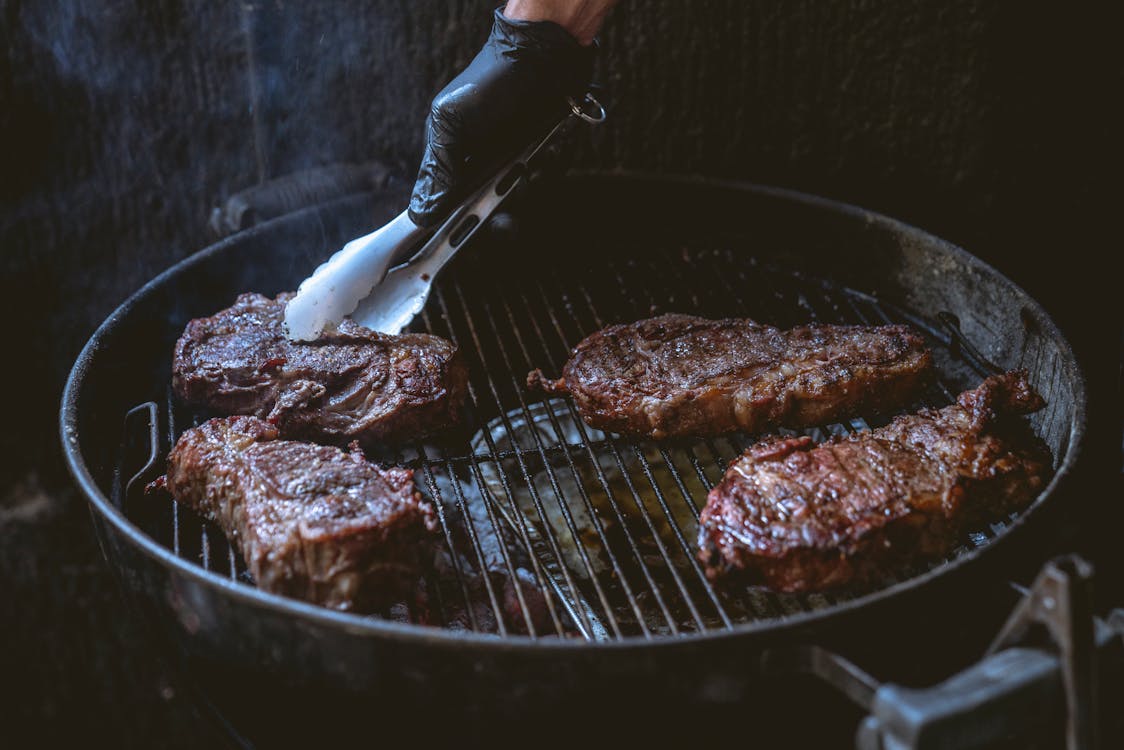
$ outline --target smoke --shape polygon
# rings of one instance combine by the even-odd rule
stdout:
[[[335,162],[383,161],[401,175],[412,177],[420,154],[424,119],[430,98],[457,69],[468,61],[487,35],[491,3],[476,0],[422,5],[385,2],[336,4],[328,8],[317,4],[272,2],[245,7],[246,44],[254,67],[254,106],[266,178]]]
[[[214,160],[221,160],[241,178],[248,170],[252,183],[328,163],[380,160],[405,173],[412,172],[421,149],[422,126],[429,98],[482,42],[489,22],[488,2],[465,0],[419,8],[393,2],[292,3],[279,0],[233,3],[170,3],[162,2],[78,3],[50,1],[14,5],[14,33],[27,47],[28,75],[67,94],[52,103],[52,113],[72,117],[74,108],[113,125],[116,141],[129,143],[128,158],[143,158],[149,146],[160,151],[164,140],[192,140],[189,131],[204,131]],[[236,133],[242,153],[229,154],[231,136],[221,129]],[[171,178],[165,163],[149,165]]]
[[[19,6],[20,28],[33,43],[53,60],[55,77],[80,84],[96,92],[121,91],[124,87],[134,92],[143,89],[146,70],[136,62],[141,59],[135,20],[126,4],[106,4],[59,2],[38,2]]]

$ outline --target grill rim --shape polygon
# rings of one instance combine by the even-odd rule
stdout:
[[[671,635],[632,635],[604,641],[565,638],[547,639],[514,634],[502,635],[415,625],[336,611],[270,593],[213,572],[177,555],[149,536],[109,500],[90,473],[81,450],[78,425],[79,403],[91,362],[102,342],[135,306],[167,280],[250,237],[271,232],[280,226],[371,198],[372,192],[357,193],[290,213],[235,234],[189,256],[163,271],[127,298],[96,329],[77,358],[63,389],[59,419],[60,437],[68,470],[97,515],[154,561],[178,574],[247,604],[328,627],[340,627],[352,634],[431,646],[473,644],[497,652],[584,649],[628,650],[651,647],[672,648],[736,638],[772,636],[837,620],[925,588],[964,569],[986,553],[1011,546],[1010,539],[1022,537],[1030,519],[1069,479],[1083,452],[1087,420],[1086,378],[1067,338],[1041,304],[1007,276],[970,252],[921,228],[858,206],[790,189],[744,181],[633,172],[573,172],[571,178],[592,178],[623,183],[634,179],[681,189],[695,187],[731,190],[788,201],[880,227],[893,233],[906,235],[946,252],[974,271],[1002,280],[1024,307],[1032,309],[1044,335],[1059,341],[1064,358],[1064,368],[1073,390],[1073,413],[1066,452],[1049,483],[1032,503],[1009,522],[1003,532],[982,547],[971,549],[929,570],[896,583],[819,609],[735,624],[732,628]]]

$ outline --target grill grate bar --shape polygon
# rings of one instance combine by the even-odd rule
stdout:
[[[689,544],[682,529],[669,508],[660,491],[656,490],[661,507],[670,524],[684,554],[702,585],[705,593],[713,605],[725,628],[730,629],[733,624],[717,592],[706,577],[699,562],[694,547]],[[673,479],[686,506],[692,513],[697,524],[700,512],[685,485],[682,477],[674,467],[673,461],[664,448],[660,447],[659,451],[665,463],[673,468]],[[649,467],[645,466],[645,472],[649,481],[655,484]]]
[[[759,619],[782,617],[791,611],[791,605],[787,602],[787,598],[771,590],[748,586],[744,591],[747,600]],[[705,264],[719,288],[723,288],[730,299],[735,300],[739,310],[749,311],[752,309],[737,289],[731,282],[729,276],[719,267],[720,253],[717,251],[705,254]],[[736,459],[750,446],[742,443],[742,436],[738,434],[724,436],[724,440],[732,450],[731,460]],[[715,463],[719,470],[719,481],[724,474],[729,462],[721,459],[721,455],[712,441],[707,441]],[[779,325],[783,323],[787,316],[783,311],[765,315],[755,311],[754,313]]]
[[[632,441],[632,449],[686,559],[708,599],[712,602],[719,616],[728,628],[731,624],[718,596],[710,584],[697,562],[694,549],[688,543],[678,521],[669,506],[638,443]],[[670,560],[662,540],[644,504],[633,486],[631,479],[625,469],[615,445],[610,441],[612,451],[633,495],[634,500],[640,509],[658,547],[699,628],[706,628],[694,602],[678,572],[678,567]],[[693,512],[697,522],[698,510],[694,507],[679,471],[664,448],[659,447],[658,451],[669,473]],[[598,312],[587,288],[582,287],[581,292],[598,328],[604,327],[605,321]],[[614,264],[617,279],[623,289],[629,288]]]
[[[484,552],[470,511],[456,476],[452,462],[442,449],[445,467],[448,472],[457,500],[458,509],[461,513],[473,548],[480,566],[479,571],[497,622],[497,629],[501,635],[506,635],[507,629],[502,608],[498,602]],[[497,544],[500,550],[504,566],[517,595],[521,611],[530,634],[535,638],[536,632],[528,612],[510,557],[506,544]],[[485,485],[479,477],[478,467],[474,461],[473,466],[482,497],[486,499],[483,504],[494,533],[502,540],[502,532],[495,518],[491,505],[487,500],[489,494]],[[479,412],[478,399],[470,378],[468,386],[469,397],[475,411]],[[449,319],[448,312],[442,292],[438,288],[437,296],[443,310],[445,319]],[[449,325],[448,333],[451,340],[460,348],[455,332]],[[422,315],[427,329],[432,331],[431,320],[428,315]],[[471,602],[467,602],[468,608],[471,609]]]
[[[555,592],[584,637],[591,638],[604,633],[604,628],[593,619],[592,610],[574,583],[560,553],[555,556],[557,564],[550,567],[561,571],[563,579],[562,584],[543,570],[543,565],[535,551],[537,547],[531,539],[532,531],[524,515],[516,508],[512,514],[506,513],[487,486],[475,454],[471,459],[479,487],[486,500],[485,507],[499,511],[509,526],[519,535],[533,569],[539,589],[543,595],[557,625],[558,635],[565,633],[555,611],[551,591]],[[545,524],[546,515],[537,491],[529,476],[524,457],[515,439],[513,429],[505,411],[489,368],[474,321],[468,310],[465,298],[459,286],[453,283],[482,368],[487,375],[488,386],[513,444],[513,452],[536,508],[551,535],[549,524]],[[493,461],[505,496],[510,499],[515,497],[512,488],[513,484],[501,461]],[[480,429],[492,456],[497,454],[496,443],[485,423]],[[448,304],[443,292],[439,292],[439,301],[448,319]],[[559,540],[552,537],[547,542],[557,549]],[[522,586],[517,580],[513,585]]]
[[[469,462],[473,460],[485,464],[503,460],[515,460],[520,455],[527,456],[527,450],[519,452],[511,449],[501,448],[497,446],[495,454],[482,450],[466,450],[462,452],[441,454],[455,462]],[[559,456],[567,452],[574,454],[584,455],[586,446],[580,443],[567,442],[556,444],[543,443],[542,452],[550,456]],[[389,462],[394,465],[415,469],[420,468],[426,460],[434,462],[435,458],[422,459],[414,446],[411,453]],[[597,439],[591,435],[587,445],[594,450],[608,449],[608,439]],[[528,401],[528,407],[532,409],[536,403]],[[540,453],[537,445],[534,453]],[[535,362],[536,367],[543,362]]]
[[[538,430],[533,428],[528,430],[544,468],[545,472],[575,545],[582,553],[581,558],[591,581],[600,589],[598,578],[585,549],[561,489],[555,469],[547,457],[542,438]],[[542,506],[540,497],[517,442],[513,437],[514,452],[542,524],[548,537],[552,552],[565,577],[570,590],[577,591],[571,578],[558,540]],[[534,419],[513,365],[512,358],[503,342],[503,338],[490,304],[485,302],[484,307],[511,385],[518,401],[520,410],[527,425],[533,425]],[[501,294],[496,294],[524,359],[525,366],[529,371],[531,359],[507,298]],[[551,404],[546,404],[546,410],[556,435],[561,440],[562,432]],[[576,483],[581,486],[580,474],[571,459],[570,464]],[[611,613],[611,608],[602,592],[598,594],[607,612]],[[579,610],[584,615],[589,606],[583,603]],[[505,426],[510,424],[506,412],[504,418]]]
[[[452,462],[446,458],[444,466],[450,477],[457,506],[465,523],[465,527],[468,532],[471,545],[476,555],[479,566],[478,576],[483,582],[496,622],[499,635],[505,635],[507,628],[503,610],[496,597],[495,587],[475,522],[468,507],[467,502],[460,484],[457,480]],[[499,544],[505,566],[510,567],[510,561],[506,545]],[[490,510],[487,511],[493,530],[498,536],[501,532]],[[472,599],[466,601],[467,610],[472,611]],[[509,574],[514,581],[514,570]],[[526,616],[525,606],[521,611]],[[534,632],[533,627],[529,629],[533,636]],[[454,547],[451,554],[457,554]]]
[[[662,592],[627,523],[626,516],[618,502],[603,468],[592,450],[586,426],[570,398],[566,403],[581,443],[585,445],[598,480],[641,574],[672,633],[679,633],[679,626],[671,613]],[[606,444],[637,508],[650,530],[652,538],[664,562],[665,569],[672,577],[700,628],[704,627],[691,598],[687,593],[659,535],[623,461],[615,438],[606,432]],[[565,348],[569,349],[569,343],[562,331],[551,306],[550,314],[559,338]],[[565,305],[572,322],[580,330],[581,326],[572,305]],[[560,284],[556,274],[551,274],[557,289],[564,299],[569,298]],[[558,361],[550,357],[552,368],[558,368]],[[539,289],[545,294],[545,290],[539,281]]]
[[[558,614],[555,610],[550,587],[546,583],[540,563],[535,555],[528,537],[525,523],[518,523],[516,530],[522,536],[537,584],[546,601],[559,636],[564,632]],[[529,633],[535,634],[535,624],[523,592],[523,583],[516,575],[506,544],[500,543],[499,547],[506,568]],[[472,471],[484,501],[483,505],[498,539],[502,540],[502,532],[496,517],[497,504],[480,469],[480,463],[472,457]],[[454,281],[453,286],[459,298],[480,365],[487,374],[489,387],[502,413],[502,407],[484,357],[482,348],[458,284]],[[496,468],[507,496],[511,497],[510,483],[504,470],[497,461]],[[448,317],[448,306],[443,289],[437,289],[437,299],[447,321]],[[481,425],[484,438],[492,451],[496,448],[486,425]],[[473,404],[479,409],[479,400],[470,380],[469,393]],[[447,329],[454,343],[459,347],[451,324]]]
[[[534,546],[530,539],[525,519],[520,518],[518,525],[514,520],[495,500],[495,495],[489,493],[485,501],[496,534],[502,534],[497,518],[501,518],[512,531],[519,534],[532,568],[538,590],[543,596],[558,635],[563,635],[565,631],[554,605],[551,589],[540,562],[534,553]],[[522,613],[533,633],[533,622],[523,589],[523,581],[514,574],[510,580]],[[473,473],[478,486],[483,488],[487,483],[478,461],[472,464]],[[511,486],[510,479],[501,471],[501,484],[506,488]],[[588,633],[588,622],[585,622],[581,632]],[[501,544],[501,550],[506,545]]]
[[[178,435],[175,415],[174,396],[172,388],[169,386],[166,391],[166,407],[168,428],[167,432],[168,442],[168,451],[173,446]],[[179,503],[171,500],[173,552],[177,557],[181,555],[180,532],[180,512]]]
[[[512,449],[526,487],[538,514],[559,567],[564,571],[567,585],[571,592],[579,592],[568,572],[559,542],[549,521],[527,465],[527,454],[519,445],[516,431],[505,408],[478,334],[475,321],[468,308],[466,298],[459,284],[454,282],[453,286],[476,348],[480,363],[487,375],[488,386],[499,413],[499,417],[512,444]],[[560,508],[563,513],[576,547],[582,549],[581,535],[574,523],[552,468],[544,453],[539,452]],[[607,597],[597,581],[598,577],[584,549],[581,557],[591,580],[596,584],[599,596],[607,613],[612,613]],[[579,600],[575,608],[585,627],[585,632],[590,635],[600,629],[591,622],[588,604]],[[531,426],[532,417],[509,364],[507,370],[519,400],[525,421]],[[511,514],[520,519],[519,526],[525,536],[531,558],[537,565],[539,561],[530,544],[526,517],[516,506]],[[515,495],[502,464],[497,461],[496,466],[506,495],[513,506]],[[490,449],[495,449],[494,439],[487,425],[482,425],[482,433]],[[487,312],[497,342],[501,341],[494,317]],[[541,444],[541,438],[533,427],[528,430],[536,444]],[[581,488],[580,474],[575,470],[575,480]],[[619,623],[610,620],[615,632],[619,630]],[[506,351],[501,349],[505,362],[509,362]],[[610,554],[609,545],[605,544],[606,551]]]
[[[426,604],[430,615],[436,614],[436,625],[442,628],[450,628],[451,621],[445,601],[443,589],[433,571],[427,571],[424,579],[426,587],[427,597]]]
[[[472,631],[479,631],[480,627],[472,603],[472,599],[461,563],[445,511],[445,506],[431,465],[428,459],[424,445],[418,443],[417,450],[422,459],[423,474],[432,498],[442,532],[457,584],[461,591],[466,614]],[[440,586],[434,584],[433,588],[439,601],[440,616],[443,624],[448,623],[448,616]]]
[[[697,477],[708,493],[714,487],[715,483],[707,476],[701,460],[696,452],[697,446],[691,446],[685,451]],[[722,469],[717,458],[717,453],[711,440],[708,438],[701,441],[707,447],[715,458],[714,463],[717,469]],[[701,514],[701,510],[693,500],[688,500],[697,520]]]
[[[655,265],[657,272],[653,277],[661,280],[664,297],[670,305],[676,302],[677,287],[690,300],[693,310],[703,310],[703,305],[695,285],[700,276],[691,272],[696,265],[696,259],[692,258],[685,248],[677,254],[671,253]],[[715,588],[706,578],[693,548],[685,551],[705,589],[708,596],[715,604],[726,628],[733,626],[722,604],[722,599]],[[700,516],[700,509],[687,490],[680,474],[665,449],[660,446],[661,455],[668,466],[679,489],[697,522]],[[690,446],[685,451],[707,495],[715,484],[707,476],[694,446]],[[727,462],[718,452],[710,437],[702,439],[711,454],[720,479],[724,475]],[[653,314],[661,310],[652,285],[644,285],[648,303],[647,314]],[[755,594],[752,598],[755,609],[761,617],[772,616],[770,610],[759,606],[761,597]],[[645,313],[643,306],[630,293],[630,299],[639,317],[643,317]],[[630,288],[618,268],[616,278],[621,288]],[[721,281],[733,299],[734,293],[723,276]],[[681,529],[675,524],[681,543],[685,544]],[[682,266],[678,275],[674,275],[676,260]],[[735,458],[740,452],[736,446],[727,438],[734,450]],[[739,299],[739,306],[744,310],[744,303]],[[682,283],[682,279],[688,279],[688,283]]]
[[[237,559],[233,546],[226,542],[229,575],[230,579],[235,582],[238,578]]]
[[[596,474],[598,482],[617,519],[642,573],[652,590],[665,617],[669,614],[648,570],[640,556],[635,541],[629,533],[608,481],[592,448],[588,432],[571,399],[565,401],[573,424],[579,435],[579,444],[583,447]],[[646,636],[651,636],[637,598],[613,555],[614,569],[618,572],[624,595],[637,618],[638,624]],[[546,308],[554,332],[564,351],[569,349],[568,339],[555,312],[555,307],[551,305]],[[551,399],[543,401],[555,431],[560,439],[563,434]],[[579,484],[591,518],[604,541],[604,532],[595,510],[590,503],[583,485]],[[546,291],[540,279],[535,282],[541,297],[546,298]],[[548,360],[557,365],[557,359],[550,356],[548,351]],[[524,294],[523,298],[530,311],[529,302]],[[572,457],[567,453],[568,460],[572,463]],[[610,554],[609,545],[603,541]],[[536,323],[536,331],[542,330]]]
[[[544,591],[542,578],[546,577],[583,637],[587,639],[603,639],[607,637],[604,627],[573,579],[561,551],[561,545],[550,524],[540,494],[531,477],[527,465],[525,452],[519,448],[514,429],[500,398],[472,318],[468,313],[466,300],[458,284],[456,291],[482,366],[488,374],[488,383],[494,402],[499,410],[504,428],[513,446],[508,458],[514,458],[546,535],[546,542],[554,559],[544,562],[537,551],[542,547],[542,536],[516,505],[513,483],[500,460],[493,461],[504,494],[512,508],[509,514],[502,505],[495,503],[495,494],[489,493],[490,500],[501,513],[509,526],[519,534],[532,565],[538,573],[540,589]],[[481,433],[492,455],[498,457],[500,453],[488,425],[481,425]],[[597,594],[608,612],[607,599],[597,580],[587,557],[582,549],[584,562],[597,588]],[[551,484],[560,505],[564,506],[563,497],[556,480],[551,473]],[[568,519],[576,546],[580,547],[580,541],[571,519]],[[523,404],[524,418],[530,422],[530,416]],[[561,582],[549,571],[557,571],[562,578]],[[478,480],[483,488],[485,481],[481,473]],[[538,443],[537,431],[531,430],[532,435]],[[545,466],[550,464],[540,450]]]
[[[547,474],[559,507],[592,583],[595,587],[607,618],[616,636],[621,638],[622,630],[590,560],[568,505],[565,501],[555,472],[550,463],[545,462]],[[563,454],[571,475],[574,479],[585,509],[590,513],[593,506],[581,476],[570,450],[564,450]],[[520,297],[536,336],[540,342],[545,342],[546,338],[525,294],[520,291]],[[564,433],[552,402],[548,399],[543,402],[548,419],[555,434],[561,442]],[[604,534],[595,516],[590,515],[599,532],[599,539],[610,560],[614,559]],[[518,333],[518,327],[514,327],[518,344],[527,363],[532,361],[523,338]],[[514,324],[514,318],[508,305],[508,320]],[[553,532],[549,523],[544,524],[553,539]],[[537,432],[532,430],[538,444],[542,444]],[[589,444],[587,440],[583,445],[570,447],[583,448]],[[628,585],[622,575],[619,580]],[[614,566],[614,572],[619,571],[619,566]],[[553,360],[548,351],[547,360]]]
[[[613,458],[637,509],[641,514],[664,563],[687,605],[691,614],[700,630],[704,630],[705,626],[696,606],[678,573],[677,567],[671,559],[643,499],[638,492],[618,448],[617,440],[611,435],[606,435],[606,443]],[[633,442],[633,449],[640,465],[657,496],[661,492],[653,477],[644,458],[644,452]],[[667,607],[646,566],[644,566],[645,576],[649,580],[664,615],[670,617]],[[605,325],[598,316],[586,289],[582,288],[581,291],[598,328]],[[624,528],[624,515],[617,505],[615,497],[610,494],[609,501]],[[642,555],[630,533],[627,538],[637,558],[642,560]],[[598,477],[604,486],[607,481],[599,470]],[[678,632],[677,626],[670,622],[673,632]],[[674,525],[674,518],[669,515],[669,522]],[[584,437],[584,426],[579,427]],[[555,368],[557,363],[552,362],[550,367]],[[580,419],[576,413],[574,419]]]

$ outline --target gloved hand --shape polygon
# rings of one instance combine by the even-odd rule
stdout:
[[[582,46],[560,26],[548,21],[525,21],[508,19],[497,9],[491,36],[471,63],[434,98],[426,125],[426,146],[409,207],[410,218],[420,226],[434,226],[506,161],[539,137],[568,110],[567,97],[580,98],[586,90],[591,73],[594,45]]]

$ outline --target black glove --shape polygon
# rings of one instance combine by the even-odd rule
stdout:
[[[582,46],[559,25],[545,21],[519,21],[506,18],[498,9],[490,37],[473,61],[434,98],[426,125],[426,146],[409,207],[410,218],[419,226],[433,226],[441,221],[499,167],[541,135],[568,110],[567,97],[584,95],[591,74],[594,45]]]

